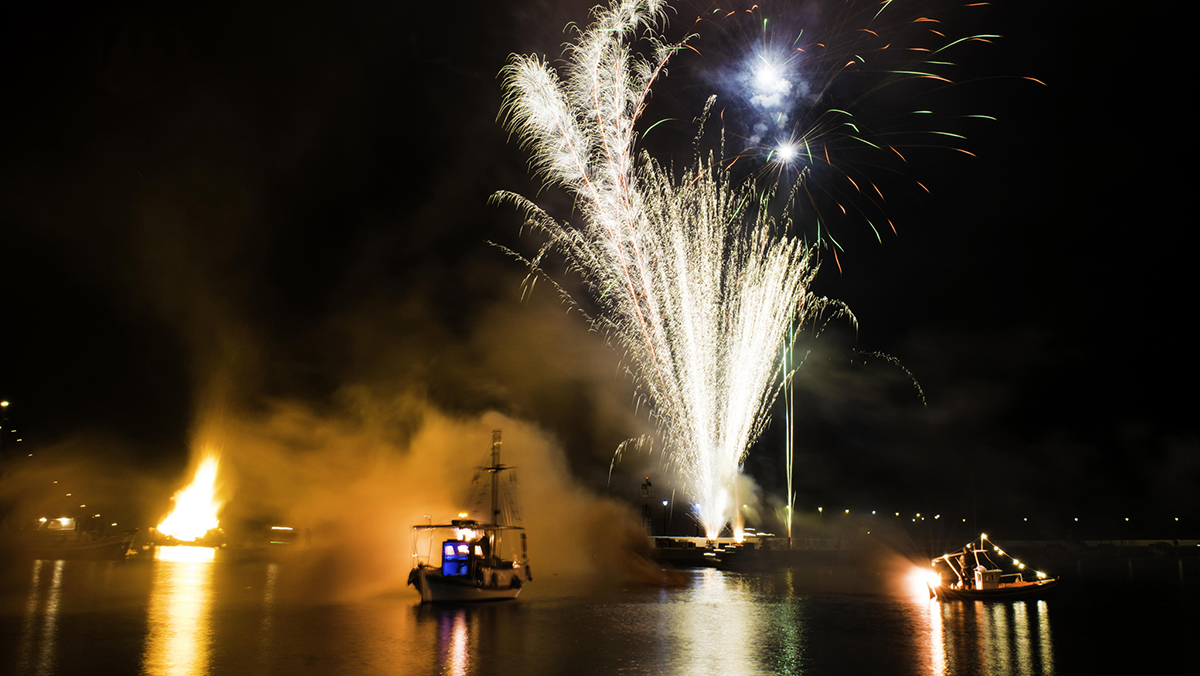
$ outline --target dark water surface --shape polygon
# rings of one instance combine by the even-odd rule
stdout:
[[[420,606],[411,588],[355,602],[318,602],[306,597],[296,562],[44,561],[9,562],[0,567],[0,674],[563,674],[574,676],[589,674],[1072,674],[1145,673],[1165,666],[1187,674],[1200,638],[1200,570],[1195,559],[1163,559],[1130,566],[1118,561],[1103,569],[1078,568],[1056,597],[1044,601],[940,603],[915,594],[819,593],[812,581],[838,572],[816,568],[747,573],[707,570],[685,571],[685,585],[669,588],[609,585],[551,575],[528,586],[519,601],[456,607]]]

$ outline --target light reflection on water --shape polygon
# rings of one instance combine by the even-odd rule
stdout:
[[[950,673],[947,668],[947,653],[943,623],[942,604],[931,601],[923,604],[925,612],[929,625],[929,637],[930,673],[936,676],[946,676]]]
[[[53,561],[33,560],[32,565],[32,574],[29,594],[25,605],[21,639],[16,670],[18,674],[36,674],[40,676],[55,673],[56,661],[55,645],[61,598],[64,560]],[[44,606],[42,602],[41,575],[43,566],[52,566],[50,589],[46,591]],[[40,632],[38,623],[41,618]],[[33,657],[36,650],[37,658]]]
[[[990,651],[995,670],[1001,673],[1010,673],[1010,653],[1011,645],[1007,611],[1011,606],[1006,603],[992,603],[990,607],[989,619],[990,623],[989,642],[988,647]]]
[[[968,676],[999,674],[1038,676],[1080,672],[1079,665],[1095,659],[1079,647],[1112,623],[1082,606],[1091,599],[1079,595],[1047,601],[947,602],[882,594],[831,592],[814,584],[829,571],[804,569],[749,573],[703,570],[688,571],[681,587],[587,586],[588,580],[553,578],[530,586],[520,601],[460,606],[421,606],[410,589],[345,601],[312,600],[310,572],[288,560],[241,563],[156,560],[124,563],[33,561],[14,565],[0,628],[0,672],[23,676],[58,673],[100,673],[93,665],[104,664],[124,673],[170,676],[195,673],[248,674],[440,674],[455,676],[492,673],[571,674],[804,674],[882,673]],[[1186,634],[1190,615],[1167,615],[1149,638],[1175,628]]]
[[[929,673],[938,676],[957,674],[1019,674],[1023,676],[1049,676],[1054,674],[1053,644],[1051,639],[1049,606],[1046,601],[973,602],[943,602],[932,600],[920,605],[928,623]]]
[[[1044,673],[1048,675],[1054,674],[1054,664],[1052,639],[1050,630],[1049,609],[1047,602],[1043,600],[1039,600],[1036,605],[1038,613],[1039,641],[1041,660]]]
[[[1022,676],[1033,676],[1032,666],[1033,662],[1030,643],[1030,630],[1025,601],[1013,603],[1014,623],[1014,631],[1016,642],[1016,648],[1018,672]]]
[[[262,617],[259,630],[259,661],[264,667],[271,664],[272,658],[274,613],[275,607],[275,590],[279,564],[272,562],[267,567],[262,604]]]
[[[34,647],[35,635],[38,614],[37,612],[40,598],[40,576],[43,560],[34,560],[32,566],[32,578],[28,598],[25,605],[22,636],[17,664],[18,673],[27,673],[30,669],[30,657]]]
[[[213,633],[211,618],[214,565],[210,549],[197,547],[160,548],[157,552],[150,592],[148,614],[148,629],[142,666],[143,672],[152,676],[181,676],[208,673]]]
[[[40,675],[54,673],[56,631],[59,614],[59,609],[62,584],[62,577],[64,561],[58,559],[54,564],[53,577],[44,612],[45,618],[42,633],[42,642],[37,673]]]
[[[799,605],[792,603],[779,605],[772,622],[781,631],[781,645],[779,651],[779,661],[784,670],[792,670],[799,671],[805,648],[806,635],[805,624],[802,620]],[[784,572],[783,587],[789,591],[794,589],[796,583],[794,571],[789,569]]]
[[[637,674],[680,674],[718,673],[723,675],[848,673],[863,665],[879,664],[870,647],[893,641],[908,642],[912,661],[891,663],[893,673],[920,673],[938,676],[1019,674],[1023,676],[1045,676],[1054,674],[1049,608],[1045,601],[985,602],[948,602],[900,597],[853,598],[797,594],[793,589],[795,573],[786,570],[776,577],[745,575],[710,569],[695,571],[687,588],[653,593],[654,602],[616,608],[605,605],[592,617],[582,608],[574,618],[583,627],[617,629],[611,622],[628,623],[635,635],[648,634],[653,655],[638,649],[628,636],[601,649],[599,637],[578,637],[585,642],[575,645],[581,673],[601,673],[588,670],[599,661],[591,650],[611,650],[614,645],[632,650],[619,671]],[[510,659],[494,640],[511,641],[522,625],[507,626],[509,621],[519,621],[529,605],[500,604],[478,607],[424,607],[416,615],[416,637],[422,624],[436,628],[436,673],[453,676],[487,672],[488,665],[520,665],[524,661]],[[527,673],[553,673],[533,668]]]
[[[756,644],[762,632],[762,608],[755,605],[753,596],[738,579],[714,569],[704,569],[700,573],[687,597],[672,605],[672,624],[683,644],[674,646],[674,654],[679,660],[680,673],[717,673],[733,676],[762,673],[762,669],[757,660],[758,652]]]
[[[458,608],[442,614],[439,618],[439,645],[443,666],[442,673],[448,676],[466,676],[470,665],[469,654],[469,636],[467,610],[463,608]]]

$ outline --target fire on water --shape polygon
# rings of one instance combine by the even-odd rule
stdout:
[[[182,543],[196,542],[202,539],[211,531],[219,527],[218,512],[222,504],[216,497],[215,484],[219,462],[215,455],[207,455],[198,466],[191,483],[173,496],[174,508],[156,529],[162,535]]]

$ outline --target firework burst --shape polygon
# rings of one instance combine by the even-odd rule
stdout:
[[[865,223],[877,241],[897,231],[885,208],[893,177],[910,186],[927,192],[925,185],[907,177],[910,152],[932,148],[973,155],[966,147],[970,124],[994,117],[955,110],[959,107],[939,94],[959,84],[964,70],[956,63],[978,44],[994,41],[1001,36],[960,30],[976,21],[987,2],[970,2],[957,6],[915,0],[855,1],[828,3],[736,0],[700,11],[694,27],[704,35],[688,62],[704,83],[722,95],[721,113],[731,132],[727,165],[736,163],[742,174],[795,186],[795,194],[805,205],[798,213],[803,237],[831,245],[835,260],[847,230],[839,227],[841,221]]]
[[[594,24],[569,49],[565,78],[537,56],[515,56],[505,70],[505,123],[532,152],[534,169],[548,182],[569,189],[583,218],[580,227],[561,223],[518,194],[498,193],[526,211],[530,223],[548,236],[544,250],[530,262],[536,268],[546,251],[560,250],[583,278],[600,312],[594,323],[618,342],[633,365],[631,370],[668,450],[669,461],[683,476],[695,502],[695,514],[709,537],[716,537],[734,513],[733,485],[745,452],[761,432],[781,374],[780,357],[793,323],[800,326],[832,303],[807,291],[817,269],[815,250],[788,236],[788,216],[775,220],[767,207],[774,191],[757,192],[753,183],[733,181],[718,159],[701,156],[682,176],[635,151],[635,126],[644,111],[649,90],[681,43],[669,44],[648,35],[648,55],[631,48],[638,30],[653,28],[663,12],[663,2],[623,0],[597,10]]]

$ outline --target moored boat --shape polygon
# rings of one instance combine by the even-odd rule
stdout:
[[[1027,566],[990,541],[985,533],[981,535],[977,547],[974,540],[964,546],[963,550],[932,559],[934,574],[928,584],[931,596],[944,600],[998,600],[1042,597],[1055,591],[1060,578],[1056,576],[1050,577],[1040,571],[1033,571],[1034,579],[1025,579]],[[1006,573],[990,558],[989,553],[1010,558],[1016,572]],[[992,545],[991,551],[987,547],[988,543]]]
[[[525,584],[532,580],[528,559],[526,535],[523,528],[510,522],[517,520],[515,501],[501,501],[499,473],[513,469],[500,463],[501,438],[498,430],[493,432],[490,466],[478,468],[490,474],[490,511],[486,522],[467,518],[468,512],[447,524],[425,524],[414,526],[412,536],[414,566],[407,581],[420,593],[422,602],[466,602],[516,599]]]
[[[51,519],[41,518],[36,529],[15,533],[14,549],[22,556],[28,558],[51,560],[65,559],[120,560],[124,559],[139,529],[130,529],[108,534],[96,529],[87,529],[73,517]]]

